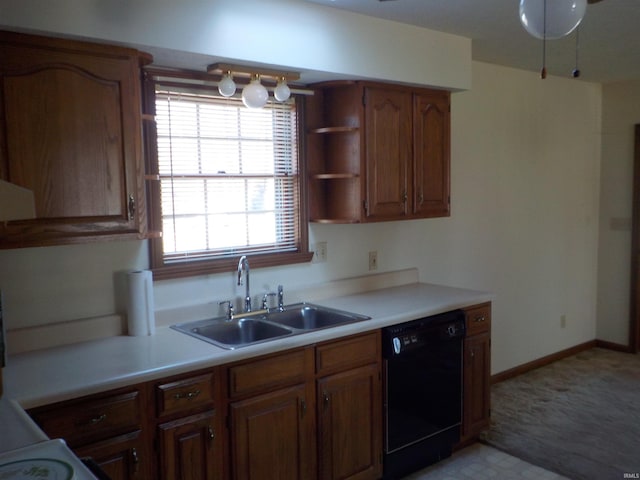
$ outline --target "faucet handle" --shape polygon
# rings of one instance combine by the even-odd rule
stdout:
[[[277,289],[278,303],[278,307],[279,311],[284,311],[284,298],[283,285],[278,285]]]
[[[227,307],[227,319],[230,320],[233,318],[234,309],[232,301],[226,300],[228,301],[221,301],[220,300],[219,305],[226,305]]]
[[[262,309],[264,310],[268,310],[269,308],[269,297],[275,297],[277,294],[274,292],[264,293],[262,300]]]

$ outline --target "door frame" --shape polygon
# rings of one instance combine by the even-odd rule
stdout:
[[[637,353],[640,348],[640,124],[635,124],[635,131],[633,181],[632,228],[631,251],[630,319],[629,348],[631,352]]]

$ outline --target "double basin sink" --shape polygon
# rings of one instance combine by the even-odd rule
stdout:
[[[264,310],[231,318],[221,317],[178,324],[171,328],[226,349],[234,349],[279,338],[366,320],[371,317],[338,310],[303,302],[286,306],[283,310],[265,311]]]

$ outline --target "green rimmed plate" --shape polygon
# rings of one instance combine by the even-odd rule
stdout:
[[[0,465],[0,479],[5,480],[74,480],[74,469],[68,463],[56,459],[44,458],[33,458],[9,462]]]

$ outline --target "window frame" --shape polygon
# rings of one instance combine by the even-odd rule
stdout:
[[[149,247],[150,267],[156,280],[186,277],[236,271],[240,254],[236,257],[227,257],[215,259],[195,259],[177,263],[165,264],[163,246],[161,200],[157,148],[157,137],[155,119],[155,92],[156,84],[183,86],[187,85],[216,88],[219,76],[184,70],[173,69],[145,68],[143,72],[143,100],[142,104],[143,116],[143,132],[148,220],[150,234]],[[294,96],[296,104],[298,129],[297,133],[298,151],[297,159],[299,175],[296,236],[297,250],[292,252],[285,252],[246,254],[250,262],[252,268],[271,267],[310,262],[313,255],[309,250],[306,168],[304,157],[304,98]],[[240,85],[248,82],[241,79],[234,79]]]

